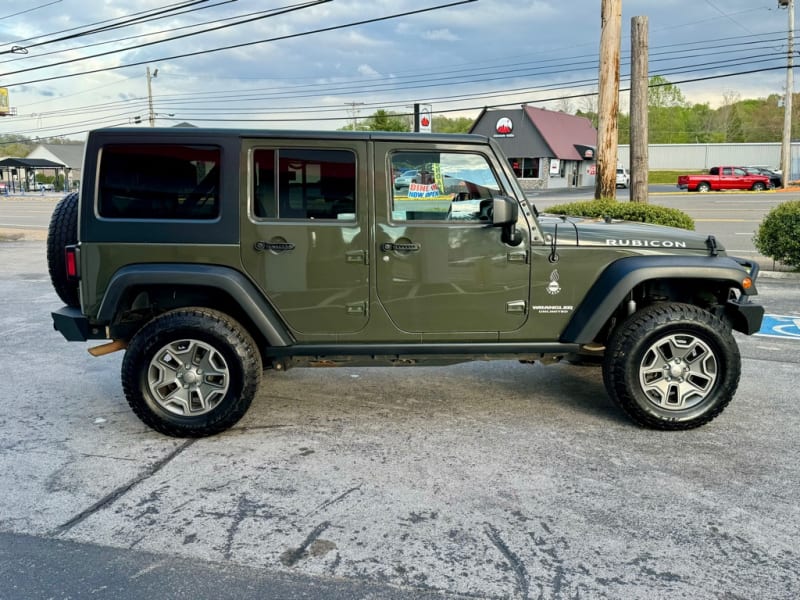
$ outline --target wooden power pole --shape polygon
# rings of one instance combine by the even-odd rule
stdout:
[[[595,194],[595,199],[616,197],[616,175],[618,143],[619,77],[622,0],[602,0],[601,9],[601,30],[599,63],[598,116],[597,176]]]
[[[631,74],[630,107],[630,202],[648,203],[648,171],[649,167],[648,146],[648,84],[649,80],[648,69],[648,16],[634,16],[631,21]]]

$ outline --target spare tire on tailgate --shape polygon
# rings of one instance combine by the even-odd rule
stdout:
[[[52,214],[49,226],[47,240],[47,257],[48,269],[53,287],[61,300],[69,306],[76,307],[80,306],[78,283],[67,278],[66,267],[65,246],[77,244],[78,192],[72,192],[63,197],[57,204]]]

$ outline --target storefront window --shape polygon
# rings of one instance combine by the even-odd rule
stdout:
[[[539,178],[539,158],[509,158],[509,163],[516,177],[521,178]]]

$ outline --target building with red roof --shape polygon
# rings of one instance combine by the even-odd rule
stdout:
[[[524,105],[516,109],[484,109],[469,132],[480,134],[495,139],[503,149],[523,188],[527,190],[579,187],[595,188],[597,131],[587,118],[556,111]]]

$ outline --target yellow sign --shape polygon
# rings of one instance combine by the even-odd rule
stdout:
[[[9,103],[8,92],[7,88],[0,88],[0,115],[5,115],[9,114],[10,110]]]

